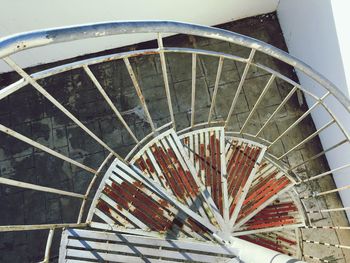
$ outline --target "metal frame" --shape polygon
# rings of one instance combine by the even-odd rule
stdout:
[[[329,97],[334,97],[345,110],[350,114],[350,102],[335,85],[304,63],[283,51],[260,41],[225,30],[198,25],[169,21],[130,21],[126,22],[110,22],[53,29],[24,33],[0,39],[0,57],[23,78],[0,90],[0,100],[5,98],[29,84],[33,87],[58,108],[85,132],[110,153],[97,170],[86,166],[0,124],[0,131],[14,137],[67,162],[94,174],[85,194],[80,194],[3,178],[0,179],[0,183],[23,188],[80,198],[82,202],[78,217],[77,224],[64,224],[17,226],[0,226],[0,231],[11,231],[45,229],[50,229],[43,262],[48,262],[50,247],[55,228],[72,227],[83,227],[91,222],[91,210],[87,217],[87,223],[82,223],[87,198],[97,178],[112,157],[116,157],[116,161],[124,164],[124,160],[53,97],[39,84],[38,80],[77,68],[82,68],[89,77],[124,127],[134,140],[136,145],[126,159],[131,159],[133,154],[151,138],[157,136],[159,131],[167,128],[171,125],[176,130],[175,118],[173,110],[165,54],[170,53],[184,53],[192,55],[191,115],[190,126],[179,132],[178,134],[216,125],[223,125],[227,131],[240,137],[246,137],[267,147],[266,156],[271,156],[275,164],[279,163],[289,155],[333,125],[344,134],[344,140],[298,164],[287,168],[291,171],[303,165],[350,141],[349,132],[324,100]],[[158,43],[158,49],[138,50],[92,58],[59,66],[31,74],[27,73],[9,57],[21,51],[42,46],[72,41],[128,33],[154,33]],[[89,67],[94,64],[117,59],[123,59],[152,130],[142,141],[137,138],[109,97]],[[171,122],[161,127],[156,129],[139,85],[129,61],[130,56],[152,55],[159,55]],[[270,74],[270,78],[238,132],[230,131],[228,124],[234,112],[238,97],[244,85],[249,69],[252,65]],[[211,100],[208,121],[203,123],[195,123],[196,97],[196,83],[197,61],[199,56],[211,56],[219,59],[213,95]],[[169,47],[163,47],[163,35],[168,33],[177,34],[183,34],[206,37],[240,45],[250,49],[249,58],[244,58],[219,52],[189,48]],[[224,59],[245,63],[245,67],[232,102],[229,112],[224,123],[213,119],[213,112],[215,108]],[[296,92],[300,91],[317,101],[289,127],[271,142],[266,140],[262,134],[263,130],[271,123],[276,115]],[[273,155],[271,150],[277,141],[281,140],[285,135],[311,113],[315,107],[322,107],[331,119],[323,126],[278,157]],[[277,79],[285,81],[293,87],[255,135],[244,132],[253,115],[272,84]],[[320,97],[315,95],[288,78],[276,71],[254,61],[254,56],[257,52],[261,52],[292,66],[319,84],[326,92]],[[300,185],[320,179],[335,172],[349,168],[349,163],[330,171],[315,175],[307,179],[299,179],[295,182],[287,170],[284,175],[291,180],[292,184]],[[338,188],[299,197],[303,199],[320,197],[350,188],[349,186]],[[350,207],[339,207],[305,211],[307,214],[345,211]],[[140,175],[139,179],[166,197],[166,193],[155,184]],[[179,204],[175,205],[193,217],[194,215]],[[224,235],[219,234],[216,238],[221,242]],[[336,229],[337,226],[323,226]],[[338,247],[347,249],[348,247],[340,245]],[[168,201],[175,202],[170,196]],[[349,229],[344,226],[338,229]],[[191,172],[195,173],[193,166]],[[196,218],[203,223],[202,219]],[[303,241],[309,243],[308,239]],[[283,191],[288,190],[290,186]]]

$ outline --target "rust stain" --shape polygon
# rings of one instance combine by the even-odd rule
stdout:
[[[200,170],[204,170],[205,168],[205,146],[204,144],[200,144],[200,159],[199,157],[200,165]]]
[[[145,163],[143,159],[142,158],[141,156],[137,161],[137,163],[139,167],[142,171],[145,171],[147,168]]]
[[[298,243],[296,241],[292,240],[290,240],[281,236],[277,236],[277,238],[275,239],[280,240],[287,243],[291,245],[295,245]]]
[[[168,219],[164,217],[164,212],[160,206],[152,199],[147,195],[135,187],[135,185],[132,185],[126,182],[123,182],[118,190],[123,192],[124,196],[128,199],[129,203],[133,205],[136,209],[133,209],[132,214],[147,225],[151,230],[160,231],[167,229],[167,225],[169,224]]]
[[[155,55],[160,53],[157,51],[143,51],[142,53],[138,54],[131,54],[129,57],[129,58],[134,57],[136,57],[146,55]]]
[[[255,236],[240,236],[241,239],[251,242],[256,244],[267,248],[270,249],[274,250],[281,253],[286,253],[283,249],[279,244],[264,238],[259,237]]]
[[[108,205],[104,202],[105,201],[99,200],[97,206],[97,208],[104,212],[104,213],[109,214],[109,209]]]
[[[203,234],[207,232],[206,228],[201,225],[196,223],[193,219],[189,218],[188,221],[188,223],[196,233]]]
[[[133,181],[133,185],[137,188],[142,188],[143,187],[143,183],[139,181],[135,181],[134,183]]]
[[[150,172],[153,174],[155,171],[155,170],[152,163],[150,159],[146,159],[146,163]]]
[[[187,137],[185,137],[183,141],[184,143],[184,144],[188,145],[189,143],[189,138]]]
[[[126,209],[127,211],[129,206],[127,201],[125,200],[120,196],[116,193],[118,191],[114,191],[108,187],[107,186],[104,190],[107,196],[108,196],[112,199],[117,203],[117,207],[115,207],[119,210]]]
[[[159,203],[162,207],[169,208],[170,206],[170,205],[166,200],[162,199],[159,201]]]
[[[159,178],[166,181],[168,187],[169,185],[173,192],[174,190],[175,195],[178,195],[178,191],[176,187],[173,179],[169,174],[168,168],[166,164],[163,160],[160,152],[157,146],[152,146],[152,152],[154,156],[156,161],[160,167],[162,171],[163,175],[160,175]]]
[[[170,184],[171,188],[176,194],[177,197],[184,201],[185,199],[186,192],[184,187],[174,168],[172,167],[172,163],[168,156],[165,153],[163,149],[159,147],[158,150],[161,157],[159,160],[164,160],[162,168],[163,168],[164,175],[167,176],[167,180],[170,182],[168,183],[172,182],[172,184]]]

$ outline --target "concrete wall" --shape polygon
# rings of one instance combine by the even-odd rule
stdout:
[[[350,42],[348,31],[349,17],[347,5],[347,1],[334,1],[326,0],[322,1],[316,0],[281,0],[279,4],[277,12],[282,29],[290,53],[310,65],[316,70],[325,76],[344,92],[344,96],[349,96],[349,85],[347,85],[350,75],[349,71],[350,61],[349,52],[345,47],[349,48]],[[332,170],[350,161],[350,147],[348,144],[330,152],[326,156]],[[325,150],[343,139],[344,135],[334,129],[327,129],[321,134],[320,139]],[[341,120],[347,130],[350,131],[350,121],[345,113],[344,108],[338,105],[334,99],[327,99],[326,101],[335,113]],[[297,72],[302,85],[317,94],[321,94],[325,91],[312,81],[299,72]],[[337,186],[340,187],[350,184],[350,168],[334,174],[334,178]],[[315,110],[312,115],[314,121],[317,128],[319,128],[327,122],[323,111]],[[350,206],[350,190],[340,191],[343,204],[348,207]],[[312,100],[307,98],[307,102],[310,107],[313,103]],[[350,218],[350,212],[347,217]],[[336,3],[336,7],[332,5]]]
[[[215,25],[247,17],[275,11],[279,0],[250,0],[246,1],[236,0],[222,0],[218,1],[208,0],[179,0],[175,1],[159,0],[140,0],[128,1],[116,0],[94,1],[90,0],[58,1],[37,0],[29,1],[21,1],[3,0],[1,4],[0,29],[0,37],[25,31],[70,25],[115,20],[174,20],[209,25]],[[134,36],[124,37],[111,37],[78,43],[72,43],[43,49],[39,52],[27,51],[21,57],[16,56],[18,62],[24,67],[35,65],[41,63],[54,61],[98,51],[154,39],[153,35]],[[0,64],[0,73],[9,70],[4,64]]]

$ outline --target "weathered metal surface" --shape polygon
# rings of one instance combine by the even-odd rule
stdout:
[[[128,228],[139,228],[145,231],[156,231],[171,236],[190,236],[199,239],[208,239],[209,237],[205,228],[183,214],[176,208],[152,189],[143,183],[135,179],[134,170],[118,167],[114,167],[109,171],[108,178],[104,180],[104,184],[99,195],[94,214],[108,224],[117,225],[121,225]]]
[[[113,262],[190,262],[226,262],[231,259],[235,258],[236,250],[230,247],[206,242],[200,242],[192,240],[176,240],[165,238],[156,238],[139,236],[116,233],[101,232],[88,230],[68,229],[62,233],[62,240],[60,250],[60,255],[59,262],[66,262],[71,259],[78,260],[91,260],[94,262],[106,261]]]
[[[280,170],[276,166],[263,162],[258,169],[257,174],[247,195],[243,203],[243,205],[238,217],[237,224],[233,227],[236,229],[242,225],[250,219],[275,200],[281,195],[288,191],[293,185],[289,178]]]
[[[350,103],[335,86],[306,65],[283,52],[261,42],[228,31],[175,22],[128,22],[106,23],[34,32],[0,40],[0,56],[23,78],[0,90],[0,101],[28,84],[30,84],[103,147],[116,156],[121,159],[101,138],[88,129],[85,123],[79,120],[40,85],[38,80],[71,70],[83,68],[134,140],[138,145],[128,154],[129,158],[144,142],[157,135],[161,128],[156,129],[148,110],[147,102],[143,96],[138,80],[127,58],[145,55],[160,55],[161,66],[170,116],[174,129],[175,123],[170,90],[165,54],[170,53],[192,54],[192,71],[191,126],[186,128],[182,132],[215,124],[224,124],[226,128],[238,104],[238,99],[251,67],[255,67],[271,75],[236,136],[262,141],[270,149],[305,119],[317,107],[322,107],[328,114],[330,121],[280,155],[277,160],[284,158],[307,143],[333,124],[344,134],[346,139],[289,168],[293,170],[350,141],[350,135],[338,118],[327,105],[324,99],[330,100],[336,98],[349,112]],[[277,234],[269,232],[303,226],[302,214],[297,201],[284,198],[285,194],[290,190],[294,182],[285,171],[266,158],[264,163],[260,165],[260,160],[263,155],[263,147],[250,142],[237,144],[228,157],[226,164],[225,156],[224,131],[219,128],[211,128],[207,131],[190,133],[184,141],[186,148],[182,146],[174,131],[163,137],[159,136],[143,149],[139,159],[134,163],[145,173],[140,175],[128,166],[114,167],[105,178],[93,202],[93,213],[89,214],[87,222],[90,223],[93,215],[102,219],[111,230],[123,228],[135,233],[155,233],[227,242],[227,237],[223,233],[233,225],[233,235],[245,235],[259,243],[280,252],[290,254],[285,248],[285,244],[294,245],[285,232]],[[92,58],[59,66],[29,75],[8,56],[21,50],[49,44],[99,36],[141,32],[152,32],[158,34],[159,49],[138,50]],[[90,65],[123,58],[153,132],[139,141],[126,123],[89,68]],[[245,46],[252,51],[248,58],[231,55],[220,52],[187,48],[168,48],[163,46],[161,34],[171,32],[176,33],[184,33],[223,40]],[[203,55],[219,58],[215,84],[210,106],[207,123],[194,123],[196,104],[196,58]],[[235,94],[225,123],[212,121],[212,116],[216,106],[220,78],[224,59],[244,63],[245,67]],[[259,136],[262,132],[295,93],[301,91],[317,102],[301,115],[291,125],[280,131],[275,139],[271,142]],[[2,131],[65,161],[95,174],[85,195],[25,183],[2,178],[0,183],[41,191],[83,198],[78,223],[82,222],[82,216],[87,197],[99,172],[65,156],[1,125]],[[247,125],[275,79],[285,81],[293,86],[257,133],[253,135],[245,133]],[[325,88],[322,96],[315,95],[287,77],[253,60],[254,55],[258,50],[296,67]],[[2,226],[1,231],[10,231],[61,228],[67,225]],[[324,197],[348,189],[349,185],[342,187],[303,194],[301,199],[305,200],[314,197]],[[326,209],[308,210],[306,214],[347,211],[349,207],[330,207]],[[299,184],[322,178],[347,166],[345,165],[328,172],[323,172],[304,180],[299,179]],[[308,240],[302,242],[334,247],[348,250],[348,246]],[[348,226],[324,226],[315,228],[346,230]],[[48,240],[48,250],[52,239],[50,234]],[[44,262],[49,257],[46,252]]]
[[[180,202],[189,206],[194,211],[213,225],[223,224],[223,220],[215,203],[216,198],[212,195],[206,194],[207,190],[204,185],[197,176],[196,171],[194,167],[186,153],[186,149],[184,149],[174,132],[170,130],[157,137],[146,145],[138,154],[133,157],[132,161],[146,174],[156,182],[160,182],[162,186],[172,194],[177,197]],[[214,196],[218,197],[218,193]],[[216,160],[215,154],[214,159]]]
[[[231,217],[230,224],[233,225],[236,221],[254,179],[255,179],[256,171],[265,153],[266,147],[251,143],[245,140],[233,139],[234,140],[227,140],[226,151],[227,173],[228,183],[229,205],[230,203],[229,213]]]
[[[298,251],[297,242],[297,238],[293,231],[276,231],[278,232],[273,232],[257,234],[250,235],[240,236],[241,239],[257,244],[266,248],[274,250],[279,252],[285,254],[292,256],[297,257]]]
[[[303,223],[302,219],[300,215],[297,207],[292,201],[288,202],[276,202],[266,207],[245,223],[238,231],[243,231],[245,232],[251,230],[260,230],[265,229],[262,231],[272,231],[274,227],[281,229],[291,227],[289,226],[296,227],[301,226]]]
[[[220,127],[214,127],[212,128],[203,129],[187,133],[179,137],[184,145],[190,158],[196,168],[197,176],[210,193],[214,201],[220,212],[220,214],[224,216],[225,204],[224,192],[227,192],[227,187],[224,181],[226,181],[226,169],[224,151],[224,130]]]
[[[350,108],[350,102],[336,86],[327,79],[306,64],[285,52],[264,42],[229,31],[210,27],[171,21],[129,21],[125,22],[111,22],[99,23],[62,28],[51,29],[31,32],[14,35],[9,37],[0,39],[0,57],[2,58],[26,49],[57,43],[66,42],[75,40],[130,33],[178,33],[208,37],[225,41],[252,48],[262,52],[268,55],[276,58],[294,67],[304,73],[324,87],[332,92],[336,97],[344,106],[348,111]]]

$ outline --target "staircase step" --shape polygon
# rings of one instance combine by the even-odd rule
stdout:
[[[294,183],[285,170],[265,155],[266,147],[260,144],[242,138],[226,137],[223,127],[211,127],[188,132],[178,136],[173,129],[157,135],[133,156],[129,163],[116,159],[107,171],[97,192],[90,210],[88,218],[91,227],[95,229],[155,238],[189,239],[222,243],[222,240],[238,237],[275,250],[293,253],[286,250],[284,243],[294,243],[294,239],[283,239],[282,233],[304,225],[303,216],[300,206],[296,201],[290,190]]]
[[[237,221],[234,227],[235,230],[244,224],[262,210],[269,205],[273,203],[276,199],[289,191],[294,185],[294,181],[290,179],[286,173],[281,169],[277,166],[269,161],[264,160],[261,164],[257,170],[256,175],[253,181],[246,197],[243,203],[242,208],[239,213]]]
[[[78,229],[65,229],[62,234],[59,262],[99,262],[103,261],[114,262],[204,262],[235,262],[234,249],[226,246],[220,245],[210,242],[201,242],[193,240],[177,240],[166,238],[154,238],[135,235],[131,235],[114,232],[106,232]]]
[[[226,138],[226,154],[227,168],[228,188],[229,204],[230,224],[233,226],[238,217],[243,204],[250,189],[253,181],[256,177],[256,171],[263,157],[266,150],[264,146],[247,140],[235,138]]]
[[[275,200],[273,204],[269,205],[263,209],[250,219],[233,233],[234,236],[256,233],[268,232],[289,229],[294,229],[304,225],[305,223],[302,216],[302,212],[298,206],[295,203],[292,198],[283,198],[283,201],[279,199]]]
[[[219,209],[221,215],[225,217],[224,212],[225,200],[224,196],[227,196],[226,177],[225,146],[225,138],[224,129],[221,127],[212,127],[210,128],[202,129],[186,133],[180,136],[179,136],[190,159],[196,168],[197,176],[205,186],[212,197],[216,205]]]
[[[173,194],[182,204],[186,205],[202,217],[207,219],[208,223],[223,228],[224,222],[219,210],[214,201],[210,193],[198,177],[196,170],[180,140],[175,131],[171,129],[159,135],[142,148],[132,159],[131,163],[139,167],[141,171],[150,178],[161,185],[167,190],[169,194]]]
[[[191,218],[187,216],[159,193],[143,182],[140,181],[133,169],[124,164],[119,160],[115,160],[106,174],[102,184],[96,194],[95,202],[92,206],[91,213],[93,213],[90,220],[93,221],[95,216],[109,225],[123,226],[129,229],[140,229],[144,231],[155,231],[172,236],[189,236],[198,239],[211,239],[207,229]]]
[[[238,236],[242,239],[256,244],[278,252],[292,256],[298,258],[299,251],[298,242],[298,237],[295,231],[291,230],[292,231],[275,231],[273,232],[254,234]]]

